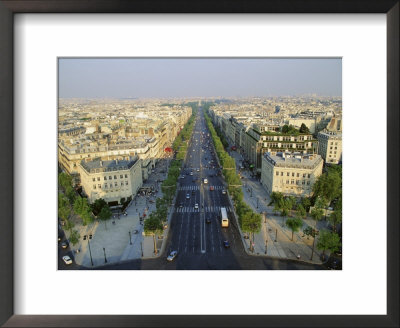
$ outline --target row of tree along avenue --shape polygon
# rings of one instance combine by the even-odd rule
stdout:
[[[167,178],[162,182],[161,189],[163,193],[163,197],[156,200],[156,210],[149,215],[144,222],[144,231],[146,235],[153,236],[154,248],[154,253],[157,254],[157,248],[156,241],[158,235],[162,234],[165,225],[167,221],[168,208],[176,193],[178,180],[181,170],[183,161],[186,155],[189,140],[190,140],[193,130],[195,118],[198,109],[194,103],[189,103],[192,107],[192,115],[179,134],[174,141],[172,147],[175,152],[175,159],[172,160],[169,167]]]
[[[319,177],[313,187],[313,194],[311,198],[306,197],[299,199],[292,196],[285,196],[279,192],[272,192],[270,205],[274,205],[274,212],[278,212],[282,217],[282,226],[286,225],[292,232],[292,242],[294,233],[299,231],[304,225],[303,220],[308,215],[313,218],[315,223],[313,227],[307,225],[303,230],[303,234],[313,238],[313,242],[311,260],[313,259],[314,250],[316,245],[317,249],[322,250],[322,256],[325,257],[325,251],[336,252],[341,248],[341,229],[339,234],[337,228],[342,220],[342,177],[341,166],[333,166],[327,168],[323,174]],[[321,231],[317,230],[317,222],[325,218],[330,224],[330,229],[326,229]]]
[[[243,200],[243,196],[241,179],[236,172],[236,167],[235,160],[229,155],[225,149],[222,135],[219,136],[213,125],[209,116],[205,112],[205,117],[208,128],[212,137],[213,143],[222,169],[223,175],[228,186],[228,190],[233,199],[235,210],[238,216],[239,224],[242,231],[248,233],[250,236],[250,250],[253,251],[254,237],[254,233],[260,232],[261,228],[261,215],[253,211],[249,205]]]

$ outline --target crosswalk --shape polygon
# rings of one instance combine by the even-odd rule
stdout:
[[[197,185],[193,185],[191,186],[182,186],[177,189],[179,190],[198,190],[201,188]],[[216,190],[223,190],[224,188],[223,186],[210,186],[206,184],[207,185],[204,185],[205,190],[210,190],[211,187],[213,187],[215,191]]]
[[[200,211],[200,209],[194,209],[194,207],[179,207],[175,209],[177,213],[199,213]],[[221,206],[207,206],[203,208],[206,213],[211,213],[220,212],[221,208]],[[226,207],[227,211],[228,212],[232,212],[232,210],[230,207]]]

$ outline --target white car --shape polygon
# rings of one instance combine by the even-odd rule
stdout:
[[[167,261],[171,261],[170,262],[174,260],[176,257],[178,252],[176,251],[172,251],[167,258]]]
[[[199,205],[196,203],[194,206],[195,209],[199,209]]]
[[[69,265],[73,263],[72,259],[67,255],[63,256],[62,258],[65,263],[65,264]]]
[[[222,194],[226,194],[226,190],[224,188],[222,191]]]
[[[186,199],[190,199],[190,194],[188,192],[186,195]]]
[[[208,183],[208,179],[204,179],[204,184],[207,184]]]

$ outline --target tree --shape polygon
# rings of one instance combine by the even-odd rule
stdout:
[[[286,226],[290,228],[292,232],[292,236],[291,239],[293,242],[294,232],[300,231],[298,230],[303,226],[303,222],[300,218],[296,217],[297,218],[288,218],[286,222]]]
[[[297,215],[301,218],[307,217],[306,216],[306,210],[302,204],[299,204],[297,207]]]
[[[62,172],[58,175],[58,182],[61,187],[65,190],[68,186],[72,186],[72,177],[66,173]]]
[[[242,222],[241,226],[243,231],[245,232],[249,232],[251,234],[252,238],[250,242],[251,250],[253,250],[254,237],[254,233],[256,233],[260,232],[262,219],[260,214],[255,213],[250,209],[250,210],[245,212],[242,217]]]
[[[317,226],[317,221],[318,221],[322,218],[323,214],[323,210],[320,208],[314,207],[311,212],[312,213],[310,213],[312,217],[315,221],[315,229]]]
[[[312,236],[313,238],[312,251],[311,255],[310,260],[313,260],[313,256],[315,248],[315,241],[316,237],[319,233],[319,231],[309,226],[303,230],[303,233],[308,236]]]
[[[100,198],[98,199],[96,199],[94,203],[91,206],[92,209],[94,214],[97,215],[100,213],[103,207],[108,206],[106,201],[104,199]]]
[[[269,206],[273,204],[275,205],[277,203],[282,199],[283,199],[283,194],[279,192],[272,192],[270,196],[271,200],[271,202],[267,205]]]
[[[304,197],[301,199],[301,203],[302,205],[306,211],[307,212],[308,212],[311,205],[311,203],[310,198],[306,197]]]
[[[296,203],[296,198],[293,196],[288,196],[290,197],[287,197],[286,201],[287,203],[288,209],[290,212],[291,217],[292,215],[292,211]]]
[[[300,133],[309,134],[310,134],[309,128],[303,123],[302,123],[300,128],[299,131]]]
[[[104,205],[106,206],[103,206],[98,216],[99,219],[103,221],[104,221],[106,230],[107,230],[106,221],[110,219],[112,215],[112,213],[108,205]]]
[[[279,201],[279,205],[281,213],[280,213],[283,218],[282,221],[282,228],[285,224],[285,217],[289,214],[289,210],[290,210],[292,205],[290,200],[288,198],[284,198]]]
[[[342,221],[342,214],[341,210],[335,210],[335,211],[331,213],[328,219],[329,221],[333,226],[333,231],[336,232],[337,224],[341,223]]]
[[[69,241],[74,245],[78,243],[80,238],[80,235],[77,230],[72,230],[69,237]]]
[[[163,226],[159,219],[152,214],[151,214],[147,220],[145,220],[144,226],[144,230],[146,234],[150,234],[153,236],[154,248],[154,253],[157,254],[157,250],[156,237],[157,234],[161,234],[163,230]]]
[[[74,211],[81,217],[83,221],[83,225],[86,225],[92,221],[91,211],[87,200],[86,198],[83,198],[79,196],[80,197],[77,197],[74,203]]]
[[[321,250],[323,251],[322,255],[323,261],[325,258],[325,251],[327,250],[331,252],[335,252],[338,251],[340,246],[341,246],[340,239],[339,235],[333,232],[329,232],[328,230],[322,230],[318,241],[317,244],[317,249]]]

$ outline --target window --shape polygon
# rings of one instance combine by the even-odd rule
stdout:
[[[284,172],[281,172],[281,176],[283,176]]]
[[[290,174],[291,173],[287,172],[287,176],[290,176]]]
[[[92,178],[92,181],[95,181],[95,178]]]
[[[286,184],[289,184],[289,180],[286,180]]]
[[[128,181],[125,181],[125,185],[128,185]]]
[[[122,180],[121,182],[121,186],[125,185],[124,184]]]
[[[303,175],[303,178],[307,177],[306,176],[305,172]]]
[[[299,185],[299,180],[296,180],[296,185]]]
[[[123,177],[123,175],[120,175],[120,179],[124,178]]]
[[[125,174],[125,178],[128,178],[127,174]]]
[[[304,179],[302,182],[302,185],[306,184],[305,183]]]
[[[112,176],[109,176],[109,180],[112,180]]]
[[[116,181],[114,185],[115,185],[116,188],[118,185]]]
[[[104,180],[107,180],[107,178],[108,177],[104,176]]]
[[[291,182],[291,184],[294,184],[294,179],[292,179]]]
[[[93,185],[93,189],[96,189],[96,185]]]
[[[101,184],[98,184],[98,188],[101,189]]]
[[[107,189],[108,187],[107,183],[105,183],[104,188]]]
[[[292,177],[296,176],[295,175],[294,171],[293,173],[292,171]]]
[[[97,181],[100,181],[100,177],[97,177]]]
[[[301,174],[297,173],[297,177],[299,177],[299,175]]]
[[[279,172],[277,170],[276,172],[276,176],[279,176]]]
[[[114,175],[114,179],[117,179],[117,177],[118,176]]]
[[[311,178],[311,174],[308,174],[308,178]]]
[[[307,185],[310,185],[310,181],[307,181]]]

